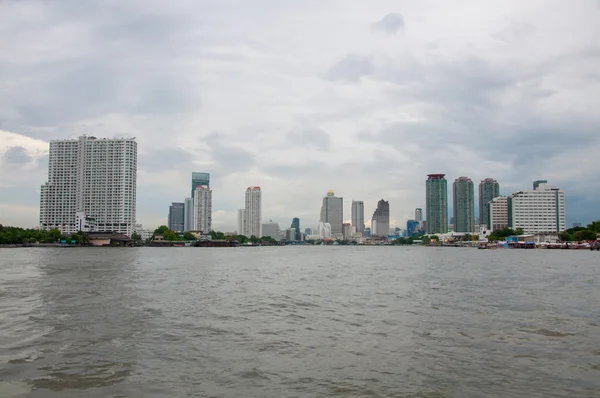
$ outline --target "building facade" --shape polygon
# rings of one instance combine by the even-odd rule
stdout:
[[[350,240],[352,237],[353,231],[353,227],[351,223],[344,223],[343,226],[343,239],[346,240]]]
[[[389,215],[389,202],[382,199],[378,203],[376,209],[373,214],[371,225],[371,236],[378,236],[382,237],[388,235],[390,231],[389,224],[390,226]]]
[[[285,235],[285,239],[287,242],[291,242],[296,241],[296,230],[293,228],[288,228],[286,231]]]
[[[185,198],[184,203],[184,231],[191,231],[193,228],[193,202],[192,198]]]
[[[294,217],[291,226],[291,228],[294,228],[296,234],[295,239],[296,241],[300,241],[302,240],[301,237],[302,233],[300,229],[300,222],[299,218],[296,217],[295,219]]]
[[[238,209],[237,231],[238,234],[243,235],[246,233],[246,226],[245,228],[246,222],[245,209]]]
[[[420,233],[420,228],[421,224],[419,221],[415,220],[408,220],[407,223],[407,233],[408,237],[418,235],[419,231]]]
[[[194,207],[193,216],[194,214],[193,227],[194,231],[200,231],[205,234],[209,233],[212,229],[212,190],[207,186],[199,186],[195,188],[193,203],[194,201]]]
[[[488,202],[488,220],[486,224],[488,229],[492,231],[501,230],[509,226],[508,211],[508,198],[503,196],[497,196]]]
[[[342,238],[343,234],[343,197],[336,197],[333,191],[329,190],[326,197],[323,198],[323,200],[320,217],[320,221],[324,223],[329,223],[331,226],[331,236],[334,237]]]
[[[89,221],[88,225],[93,225],[95,231],[102,232],[113,231],[131,236],[135,228],[136,212],[137,160],[137,143],[134,138],[100,139],[94,137],[82,136],[77,139],[50,141],[48,182],[41,186],[40,201],[40,229],[47,230],[55,228],[66,234],[78,232],[77,217]]]
[[[328,239],[332,238],[331,225],[328,223],[323,222],[319,222],[317,228],[317,235],[318,235],[323,239]]]
[[[185,223],[185,203],[173,202],[169,208],[168,224],[168,228],[173,231],[178,232],[183,232]]]
[[[245,210],[244,214],[245,218],[245,230],[244,235],[249,237],[253,236],[257,237],[261,237],[261,212],[262,208],[261,199],[261,188],[258,186],[251,186],[247,188],[245,196]]]
[[[279,240],[280,238],[280,231],[279,224],[275,222],[271,221],[267,222],[269,223],[263,223],[262,226],[262,236],[269,237],[274,238],[272,239]]]
[[[456,232],[475,233],[474,207],[475,203],[474,196],[474,185],[471,179],[463,176],[456,179],[453,184],[453,195],[454,231]]]
[[[363,233],[365,228],[364,219],[364,201],[357,201],[353,200],[351,208],[351,223],[357,233]]]
[[[486,178],[480,182],[479,187],[479,225],[486,224],[489,229],[493,230],[490,223],[489,214],[489,204],[491,200],[499,196],[500,196],[500,190],[499,183],[495,179],[491,178]]]
[[[209,173],[199,172],[192,172],[191,185],[191,194],[193,199],[195,191],[195,190],[197,186],[210,186],[210,175]]]
[[[527,233],[537,233],[560,232],[566,230],[565,213],[565,196],[563,191],[557,188],[553,187],[544,180],[540,181],[534,181],[534,190],[515,192],[508,199],[508,210],[509,226],[514,229],[522,228]]]
[[[447,197],[447,181],[445,178],[445,174],[429,174],[426,183],[426,231],[428,234],[443,233],[448,233],[448,220]]]

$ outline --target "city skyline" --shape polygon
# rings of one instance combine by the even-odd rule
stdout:
[[[28,227],[38,226],[40,187],[46,180],[50,139],[72,139],[84,134],[99,137],[135,137],[139,147],[136,221],[149,228],[167,224],[168,206],[191,196],[190,172],[209,172],[213,199],[213,229],[235,231],[238,209],[244,206],[240,193],[251,183],[264,189],[263,216],[288,227],[291,217],[299,217],[303,227],[317,227],[322,195],[331,189],[344,198],[344,223],[351,219],[351,198],[364,201],[367,222],[380,198],[390,202],[390,224],[403,227],[418,206],[424,210],[425,173],[445,172],[449,181],[466,174],[476,183],[489,176],[499,181],[503,196],[531,187],[531,180],[546,179],[565,191],[567,203],[566,223],[588,223],[600,217],[595,199],[600,195],[593,159],[600,148],[598,102],[597,50],[599,44],[589,38],[600,35],[598,2],[557,2],[524,4],[516,1],[491,2],[484,7],[470,0],[463,4],[472,13],[455,12],[452,4],[374,2],[370,3],[301,2],[297,3],[265,2],[265,8],[241,2],[233,16],[227,6],[185,1],[144,3],[130,0],[101,5],[93,0],[75,9],[65,2],[9,2],[0,6],[0,21],[11,39],[3,49],[0,95],[11,100],[0,103],[0,224]],[[448,186],[448,213],[453,212],[452,188]]]

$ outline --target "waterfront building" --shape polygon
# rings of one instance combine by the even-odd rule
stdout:
[[[296,241],[296,232],[295,228],[289,228],[286,230],[285,239],[288,242]]]
[[[480,182],[479,187],[479,224],[486,224],[489,229],[493,230],[493,229],[490,223],[489,208],[489,204],[492,199],[500,196],[500,190],[499,183],[495,179],[491,178],[486,178]]]
[[[326,223],[322,221],[318,223],[317,230],[317,235],[318,235],[323,239],[328,239],[332,238],[331,225],[332,224]]]
[[[378,203],[376,209],[373,214],[371,225],[371,236],[378,236],[382,237],[390,234],[389,215],[389,202],[382,199]]]
[[[320,217],[320,222],[331,224],[331,234],[333,237],[340,238],[343,236],[343,230],[342,226],[343,222],[343,197],[336,197],[333,191],[329,190],[323,199]]]
[[[185,216],[185,203],[173,202],[169,208],[168,224],[168,228],[173,231],[178,232],[184,232]]]
[[[463,176],[455,179],[453,186],[453,195],[454,231],[456,232],[475,233],[474,210],[474,206],[475,202],[474,197],[474,185],[471,179]]]
[[[141,236],[141,239],[144,240],[144,241],[152,237],[154,233],[154,229],[145,229],[142,224],[135,224],[133,233],[134,232]]]
[[[262,194],[260,186],[251,186],[247,188],[245,196],[245,210],[244,214],[245,218],[245,230],[244,235],[249,237],[253,236],[257,237],[261,237],[261,216],[262,206],[261,202]]]
[[[270,237],[276,240],[280,240],[280,229],[279,224],[271,220],[267,223],[263,223],[262,226],[262,236],[269,237]]]
[[[238,209],[237,229],[237,233],[243,236],[246,232],[245,224],[246,220],[245,215],[245,209]]]
[[[184,231],[191,231],[193,228],[193,218],[194,220],[193,213],[193,199],[191,198],[185,198],[184,203]]]
[[[370,238],[371,236],[371,228],[365,228],[365,232],[364,230],[363,235],[365,238]]]
[[[345,240],[350,240],[353,232],[353,228],[351,223],[344,223],[343,226],[343,239]]]
[[[193,227],[194,231],[200,231],[205,234],[209,233],[212,228],[212,190],[207,186],[197,186],[194,192],[194,209],[193,213],[194,217],[193,222]]]
[[[408,220],[407,223],[407,233],[408,237],[418,235],[420,228],[421,223],[416,220]]]
[[[297,217],[295,219],[294,217],[291,226],[292,229],[293,227],[296,233],[295,240],[297,241],[301,241],[300,221]]]
[[[357,201],[353,200],[351,208],[351,223],[354,227],[356,232],[362,233],[365,229],[364,220],[364,201]]]
[[[210,175],[209,173],[201,172],[192,172],[191,185],[191,194],[193,199],[194,195],[194,194],[196,187],[201,186],[210,186]]]
[[[428,234],[433,234],[446,233],[448,230],[448,224],[447,219],[448,215],[447,202],[447,182],[445,178],[445,174],[429,174],[426,183],[426,230]]]
[[[66,234],[78,232],[80,227],[89,227],[88,231],[107,232],[116,232],[131,236],[135,227],[136,215],[137,153],[137,143],[134,138],[99,139],[91,136],[82,136],[77,139],[59,140],[50,141],[49,149],[48,180],[41,188],[40,199],[40,213],[39,226],[41,230],[57,229]]]
[[[565,197],[563,191],[548,184],[546,180],[540,180],[533,183],[534,189],[530,190],[515,192],[508,199],[508,212],[509,226],[514,229],[522,228],[527,233],[537,233],[560,232],[566,230],[565,213]]]
[[[487,204],[488,214],[487,229],[494,231],[503,229],[509,226],[508,211],[508,198],[504,196],[498,196],[490,200]]]

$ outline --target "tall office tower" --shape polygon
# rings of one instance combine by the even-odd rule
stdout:
[[[246,222],[245,209],[238,209],[237,231],[238,234],[243,235],[246,233],[245,222]]]
[[[270,220],[268,223],[263,223],[262,226],[262,236],[269,237],[270,237],[276,240],[279,240],[279,224]]]
[[[357,233],[363,233],[365,228],[364,219],[364,201],[354,201],[353,199],[351,210],[351,220],[352,226],[354,226]]]
[[[387,236],[389,233],[389,202],[382,199],[378,202],[376,210],[374,212],[372,219],[372,236]]]
[[[286,230],[285,236],[285,240],[289,242],[295,241],[296,239],[296,232],[294,228],[290,228]]]
[[[185,216],[185,203],[173,202],[171,206],[169,207],[168,228],[173,231],[178,232],[184,232]]]
[[[299,218],[296,217],[295,219],[294,217],[291,226],[291,228],[294,228],[295,230],[296,235],[295,238],[296,241],[301,241],[301,234],[302,234],[300,230],[300,222]]]
[[[105,232],[114,231],[130,236],[135,229],[136,213],[137,149],[137,143],[134,138],[98,139],[94,137],[82,136],[76,139],[50,141],[48,180],[41,188],[40,201],[40,229],[45,230],[56,228],[65,234],[91,230]]]
[[[443,233],[448,233],[448,224],[447,219],[448,215],[447,204],[447,182],[445,178],[445,174],[429,174],[426,183],[426,230],[428,234]]]
[[[247,188],[245,196],[245,231],[244,235],[250,237],[252,236],[261,237],[261,211],[262,207],[261,202],[261,188],[258,186],[252,186]]]
[[[193,214],[194,218],[193,223],[193,229],[196,231],[200,231],[204,233],[209,233],[212,228],[212,191],[207,185],[200,185],[202,186],[197,186],[194,192],[194,209]]]
[[[545,181],[536,181],[534,184],[534,190],[517,192],[508,197],[508,214],[509,226],[514,229],[522,228],[527,233],[561,232],[566,229],[565,214],[565,200],[564,191],[553,187]]]
[[[343,226],[343,239],[346,240],[350,240],[352,237],[352,229],[353,231],[352,224],[350,223],[344,223]]]
[[[508,212],[508,198],[504,196],[498,196],[489,201],[488,206],[488,219],[487,228],[493,231],[499,230],[503,229],[509,225]]]
[[[479,187],[479,223],[487,225],[488,229],[493,230],[490,223],[489,216],[489,204],[492,199],[496,197],[500,196],[500,190],[498,182],[494,179],[490,178],[486,178],[480,182]]]
[[[423,221],[423,215],[422,208],[416,208],[415,211],[415,220],[413,221],[416,221],[420,223]]]
[[[193,199],[191,198],[185,198],[184,203],[184,231],[191,231],[193,228],[193,218],[194,220],[193,211]]]
[[[343,234],[343,230],[342,226],[343,222],[343,197],[336,197],[333,191],[329,190],[323,200],[320,216],[320,221],[324,223],[329,223],[331,226],[331,236],[335,238],[342,238]]]
[[[210,186],[210,175],[209,173],[199,172],[192,172],[191,186],[191,190],[192,200],[194,197],[194,193],[196,189],[196,187],[201,186]]]
[[[454,231],[469,233],[475,232],[474,209],[474,185],[471,179],[463,176],[455,179],[453,186],[453,195]]]

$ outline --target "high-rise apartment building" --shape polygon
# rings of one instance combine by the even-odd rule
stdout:
[[[447,180],[444,178],[446,174],[429,174],[426,183],[426,230],[428,234],[443,233],[447,233],[448,230],[447,188]]]
[[[296,217],[295,219],[294,217],[291,226],[291,228],[294,228],[296,234],[295,239],[297,241],[301,241],[301,234],[302,234],[300,230],[300,222],[299,218]]]
[[[47,230],[55,228],[66,234],[78,232],[78,230],[91,230],[105,232],[114,231],[130,236],[134,232],[136,217],[137,149],[137,143],[134,138],[99,139],[89,136],[82,136],[76,139],[50,141],[48,177],[48,182],[41,186],[40,203],[40,229]]]
[[[331,236],[335,238],[343,238],[343,197],[336,197],[333,191],[329,190],[323,200],[320,216],[320,221],[324,223],[329,223],[331,226]]]
[[[500,230],[505,228],[509,226],[508,211],[508,198],[504,196],[497,196],[488,202],[488,217],[487,228],[493,231]]]
[[[178,232],[183,232],[185,223],[185,203],[173,202],[169,208],[168,224],[168,228],[173,231]]]
[[[387,236],[389,233],[389,202],[382,199],[378,203],[376,209],[373,214],[371,225],[371,232],[372,236]]]
[[[522,228],[527,233],[563,232],[566,228],[565,215],[565,196],[562,190],[553,187],[544,180],[534,182],[534,189],[527,191],[520,191],[512,194],[508,199],[508,212],[509,226],[514,229]]]
[[[192,198],[194,198],[194,194],[197,186],[210,186],[210,175],[209,173],[201,172],[192,172],[191,185],[191,192]]]
[[[474,209],[475,200],[474,199],[474,185],[471,179],[463,176],[455,179],[453,186],[453,195],[454,231],[469,233],[475,232]]]
[[[489,218],[489,204],[492,199],[496,197],[500,196],[500,190],[499,183],[494,179],[490,178],[486,178],[480,182],[479,187],[479,223],[487,225],[488,229],[492,229]]]
[[[193,228],[194,213],[193,200],[192,198],[185,198],[184,203],[184,231],[191,231]]]
[[[351,222],[357,233],[363,233],[365,228],[364,219],[364,201],[357,201],[353,200],[351,208]]]
[[[212,190],[207,185],[202,185],[195,188],[193,201],[194,203],[193,218],[193,229],[196,231],[200,231],[204,233],[209,233],[212,229]]]
[[[261,212],[262,208],[261,199],[261,188],[258,186],[252,186],[247,188],[245,196],[245,231],[244,235],[250,237],[252,236],[261,237]]]

